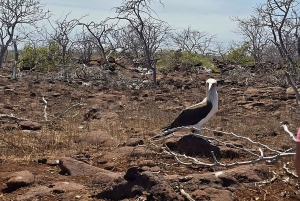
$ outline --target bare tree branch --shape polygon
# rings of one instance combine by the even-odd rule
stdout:
[[[250,18],[246,19],[241,19],[237,17],[231,18],[233,21],[237,22],[237,29],[235,32],[240,35],[243,36],[245,42],[250,45],[251,49],[251,54],[254,58],[255,62],[260,63],[258,62],[262,62],[264,57],[267,52],[266,53],[266,49],[270,44],[270,34],[266,27],[262,26],[260,17],[255,16],[251,16]]]
[[[286,0],[282,1],[276,0],[268,0],[267,3],[262,4],[258,5],[255,9],[256,13],[259,17],[261,25],[267,27],[270,31],[272,35],[271,41],[277,48],[281,56],[289,66],[289,72],[295,74],[296,72],[296,60],[295,58],[297,51],[295,44],[297,40],[298,29],[299,27],[298,20],[299,6],[298,8],[299,2],[296,0]]]
[[[246,149],[248,148],[234,146],[232,143],[222,142],[224,141],[212,137],[202,136],[212,141],[213,140],[226,146],[232,148],[238,149],[246,154],[250,154],[253,159],[248,160],[244,161],[237,161],[230,163],[224,163],[218,160],[213,151],[211,154],[214,163],[205,162],[200,160],[195,157],[188,156],[184,154],[180,154],[173,151],[166,145],[161,146],[163,153],[173,156],[176,161],[180,164],[189,166],[194,165],[213,167],[217,166],[226,167],[231,167],[241,165],[247,165],[265,161],[266,162],[271,162],[283,157],[294,156],[295,147],[290,148],[284,151],[281,151],[271,148],[263,143],[257,142],[247,137],[241,136],[231,132],[227,132],[214,130],[206,128],[202,128],[202,130],[207,130],[213,132],[218,132],[224,135],[229,135],[235,137],[235,139],[242,139],[247,141],[251,146],[255,145],[259,154],[256,153],[252,150]],[[168,138],[173,136],[177,137],[181,137],[185,135],[174,135],[176,134],[168,135],[159,134],[149,139],[149,144],[157,147],[157,143],[160,141],[164,141]],[[264,153],[263,149],[269,151],[268,154]],[[289,133],[290,137],[294,139],[293,135]]]
[[[193,52],[197,52],[204,55],[210,51],[212,45],[216,37],[207,33],[208,32],[202,32],[197,30],[193,30],[191,29],[193,28],[189,27],[188,28],[181,31],[178,31],[172,34],[171,33],[171,38],[177,47],[183,51]]]
[[[151,3],[155,2],[155,0],[133,0],[127,1],[123,0],[123,4],[120,6],[115,8],[116,14],[117,12],[117,17],[112,19],[124,20],[127,21],[132,29],[135,33],[141,45],[144,56],[146,61],[146,65],[148,69],[152,71],[153,81],[155,85],[157,84],[156,79],[156,64],[155,51],[159,46],[161,41],[165,38],[166,34],[170,28],[169,27],[166,22],[164,22],[157,17],[154,17],[153,13],[156,14],[151,7]]]
[[[37,22],[48,18],[50,15],[49,11],[43,11],[43,7],[39,0],[16,0],[12,1],[8,0],[0,0],[0,67],[1,69],[5,53],[11,44],[13,39],[16,34],[22,34],[17,32],[17,29],[26,26],[35,26]],[[20,39],[23,37],[19,36],[18,38]]]
[[[49,18],[48,21],[52,28],[52,33],[47,33],[50,35],[51,39],[55,41],[61,47],[62,51],[61,59],[63,67],[66,67],[67,59],[69,58],[70,60],[69,50],[73,42],[71,37],[71,33],[74,31],[75,27],[79,25],[79,21],[87,15],[81,17],[78,19],[67,20],[70,14],[71,13],[67,13],[63,18],[58,19],[53,22],[51,22]]]
[[[79,23],[79,25],[83,25],[95,40],[96,41],[95,44],[98,48],[100,52],[101,55],[105,61],[106,65],[109,66],[109,63],[106,55],[105,46],[108,35],[109,32],[112,31],[115,25],[113,24],[111,25],[107,24],[107,20],[104,21],[99,23],[92,22],[88,23]]]

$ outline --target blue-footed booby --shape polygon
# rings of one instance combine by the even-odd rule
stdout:
[[[200,127],[210,119],[218,110],[218,94],[216,89],[217,87],[217,82],[215,79],[209,78],[206,82],[206,97],[203,101],[188,108],[182,111],[176,119],[169,125],[163,128],[164,129],[162,130],[166,132],[165,135],[172,133],[172,129],[173,130],[176,128],[193,128],[197,129],[195,133],[200,134]]]

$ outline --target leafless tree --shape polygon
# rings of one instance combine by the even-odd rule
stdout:
[[[101,55],[105,61],[106,65],[109,66],[109,64],[108,60],[106,56],[106,52],[105,47],[106,45],[109,46],[109,43],[107,37],[108,37],[108,33],[113,30],[114,24],[108,24],[107,20],[105,20],[99,23],[92,22],[88,23],[81,23],[79,24],[84,26],[83,27],[87,29],[87,30],[94,38],[95,44],[96,46],[99,50]]]
[[[16,34],[19,27],[26,26],[35,26],[37,22],[49,18],[49,11],[43,11],[43,6],[39,0],[0,0],[0,27],[1,25],[0,34],[0,68],[3,62],[5,53],[10,45],[12,44],[13,39]],[[18,38],[22,38],[20,35]]]
[[[264,55],[264,51],[269,44],[270,42],[270,34],[266,28],[261,24],[260,19],[261,18],[254,16],[249,17],[251,18],[245,19],[241,19],[237,17],[232,18],[232,20],[237,22],[237,29],[235,32],[243,37],[244,41],[245,42],[250,45],[251,51],[251,53],[253,57],[255,62],[259,63],[263,61]]]
[[[224,45],[224,44],[220,42],[216,42],[213,49],[215,50],[213,51],[216,55],[220,56],[223,62],[225,61],[225,58],[229,51],[228,47]]]
[[[51,20],[49,18],[48,21],[52,28],[52,33],[49,34],[52,40],[54,40],[61,48],[62,52],[62,56],[61,60],[64,68],[66,65],[67,59],[67,55],[70,47],[72,43],[72,39],[70,37],[71,33],[73,32],[75,27],[79,24],[79,22],[84,16],[78,19],[67,20],[70,14],[71,13],[67,13],[63,18],[58,19],[53,22],[49,21]]]
[[[264,50],[263,61],[270,62],[281,63],[282,59],[282,58],[276,46],[272,43],[269,44],[269,45],[264,48]]]
[[[114,41],[112,45],[114,49],[118,49],[120,54],[126,55],[130,59],[139,61],[143,65],[147,59],[144,53],[144,46],[131,24],[128,24],[123,27],[113,32],[110,37]],[[145,26],[144,31],[148,38],[147,41],[150,54],[151,62],[152,62],[151,66],[154,67],[156,59],[155,54],[159,48],[163,45],[169,30],[169,26],[163,26],[159,23],[144,21]],[[147,69],[149,67],[146,65]]]
[[[183,51],[193,52],[197,52],[204,55],[209,49],[212,44],[214,39],[215,39],[215,36],[211,35],[206,32],[202,32],[197,30],[193,30],[190,26],[188,28],[181,31],[178,31],[172,34],[171,37],[176,46]]]
[[[255,10],[263,26],[268,27],[272,35],[271,41],[277,48],[281,56],[289,65],[289,70],[292,74],[296,72],[296,61],[295,57],[297,52],[297,48],[295,44],[297,43],[299,37],[298,33],[299,25],[299,15],[298,17],[299,9],[299,2],[296,0],[268,0],[267,3],[258,5]]]
[[[110,45],[113,49],[117,51],[120,56],[123,56],[127,58],[132,60],[136,58],[138,58],[138,53],[140,50],[141,45],[135,34],[130,26],[123,26],[115,29],[110,32],[110,38],[109,36],[110,41]]]
[[[137,38],[142,46],[142,50],[145,57],[147,69],[152,70],[153,80],[153,84],[157,85],[156,78],[155,52],[166,35],[166,33],[169,29],[169,26],[163,21],[156,17],[155,18],[156,14],[151,7],[151,3],[157,2],[154,0],[132,0],[128,1],[124,0],[121,6],[115,8],[117,15],[116,19],[122,20],[126,20],[129,24],[130,29],[135,33]],[[158,0],[159,4],[162,1]]]
[[[115,49],[123,56],[130,59],[131,60],[143,60],[144,56],[143,45],[139,39],[139,37],[130,24],[127,24],[114,30],[110,35],[111,46]]]
[[[73,54],[77,55],[75,56],[77,61],[84,64],[87,64],[91,59],[95,45],[94,44],[94,37],[90,34],[85,32],[87,31],[83,30],[81,30],[83,31],[75,35],[75,40],[73,43],[73,48],[72,46]]]

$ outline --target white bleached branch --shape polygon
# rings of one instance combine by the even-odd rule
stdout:
[[[195,201],[189,194],[184,191],[185,190],[180,187],[180,193],[189,201]]]
[[[57,116],[53,118],[58,118],[62,116],[62,115],[66,113],[73,108],[77,106],[82,106],[85,104],[81,103],[77,103],[73,105],[68,108],[58,115],[59,116]],[[44,115],[45,121],[48,121],[47,106],[48,102],[47,101],[43,96],[42,99],[45,104],[44,109]],[[78,113],[73,116],[74,117],[78,115],[78,114]],[[51,117],[53,116],[51,115],[50,115]]]
[[[286,126],[285,124],[281,126],[285,129],[283,130],[286,131],[290,136],[293,140],[294,141],[296,141],[296,139],[293,133],[290,132],[287,126],[287,125]]]
[[[66,113],[74,107],[78,106],[82,106],[85,105],[81,103],[77,103],[73,105],[68,108],[57,116],[54,118],[59,118],[60,117],[64,114]]]
[[[179,164],[188,166],[195,165],[210,167],[220,166],[223,167],[229,167],[241,165],[245,165],[254,164],[260,162],[270,162],[280,159],[278,158],[293,156],[295,155],[295,146],[283,151],[280,151],[270,147],[267,145],[253,140],[248,137],[241,136],[231,132],[218,131],[216,130],[206,128],[202,128],[203,130],[207,130],[212,132],[216,132],[220,133],[224,135],[229,135],[237,139],[246,140],[251,146],[255,145],[256,149],[251,150],[243,147],[236,146],[231,143],[223,141],[214,137],[210,137],[201,135],[211,141],[215,141],[216,143],[224,145],[230,148],[237,149],[242,152],[252,157],[253,158],[248,160],[242,161],[237,161],[230,163],[224,163],[218,160],[214,152],[211,152],[212,158],[212,162],[207,162],[202,159],[204,158],[198,158],[177,153],[173,151],[167,146],[163,143],[167,138],[174,137],[182,137],[186,135],[181,135],[172,133],[182,128],[175,128],[162,133],[157,135],[149,139],[149,143],[158,147],[157,143],[162,142],[163,144],[161,147],[163,154],[167,154],[173,156],[174,158]],[[293,133],[289,132],[287,126],[283,125],[285,131],[288,132],[289,136],[294,140],[295,140]]]
[[[227,132],[219,131],[211,129],[206,128],[202,128],[203,130],[207,130],[213,132],[218,132],[225,135],[231,135],[237,138],[243,139],[248,141],[252,144],[263,147],[264,148],[272,152],[280,153],[280,151],[273,149],[266,145],[259,142],[254,141],[248,137],[241,136],[236,134],[232,132]]]
[[[290,171],[287,166],[289,163],[284,163],[283,169],[287,172],[286,173],[296,178],[298,178],[298,175],[297,175],[293,172]]]
[[[214,157],[214,161],[216,162],[212,163],[202,162],[197,159],[193,157],[187,156],[183,154],[178,154],[172,151],[166,146],[161,148],[163,149],[163,152],[173,156],[176,160],[179,163],[183,165],[189,165],[187,166],[194,165],[198,165],[210,167],[220,166],[223,167],[231,167],[241,165],[245,165],[254,164],[259,162],[268,161],[278,160],[280,158],[294,155],[294,153],[288,153],[282,152],[282,153],[271,156],[260,157],[256,159],[245,161],[238,161],[231,163],[223,163],[219,161]],[[191,162],[185,162],[180,159],[181,158],[183,158],[188,160]]]
[[[279,175],[275,172],[273,171],[269,171],[273,174],[273,177],[270,179],[265,180],[260,182],[255,182],[255,186],[259,186],[263,184],[268,184],[273,183],[278,177],[279,179]]]
[[[43,96],[42,99],[43,100],[45,104],[44,109],[44,115],[45,121],[48,121],[47,114],[47,102],[45,98]]]

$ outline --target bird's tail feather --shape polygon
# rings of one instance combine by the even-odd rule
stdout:
[[[169,126],[163,127],[162,130],[163,132],[168,130],[172,128],[171,127],[169,124]]]
[[[164,127],[162,131],[163,131],[163,132],[153,137],[153,139],[154,139],[167,136],[167,135],[171,134],[176,131],[180,129],[181,127],[172,128],[169,126],[165,127]]]

